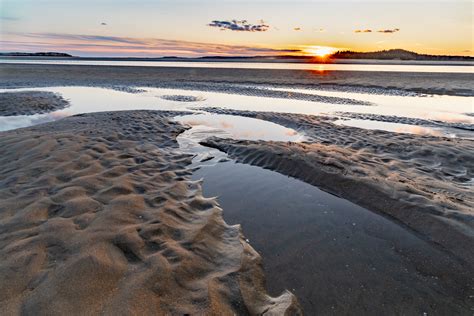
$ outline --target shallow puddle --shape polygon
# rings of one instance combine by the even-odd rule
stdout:
[[[399,123],[387,122],[375,121],[371,120],[353,119],[342,119],[334,122],[334,124],[355,127],[364,129],[379,130],[383,130],[398,133],[404,133],[420,135],[431,136],[455,137],[459,134],[464,134],[458,130],[455,130],[443,128],[433,128]],[[470,134],[469,132],[465,132],[466,136]]]
[[[257,119],[231,115],[213,114],[206,113],[204,114],[200,114],[181,116],[175,119],[181,123],[193,126],[204,126],[224,131],[227,133],[226,137],[235,139],[250,140],[277,141],[284,141],[299,142],[304,140],[304,136],[292,129],[270,122]]]

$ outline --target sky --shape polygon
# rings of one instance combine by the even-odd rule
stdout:
[[[471,0],[440,0],[436,1],[420,0],[396,0],[361,1],[357,0],[307,1],[256,0],[252,1],[134,0],[83,0],[79,1],[57,0],[0,0],[0,52],[14,51],[27,52],[50,51],[65,52],[77,56],[113,56],[144,57],[177,56],[191,57],[213,55],[303,55],[322,54],[338,50],[372,51],[396,48],[401,48],[422,53],[474,56],[473,39],[473,6]]]

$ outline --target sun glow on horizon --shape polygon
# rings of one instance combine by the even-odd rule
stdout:
[[[338,51],[338,49],[333,47],[323,46],[308,46],[303,49],[303,52],[308,55],[311,55],[317,57],[326,57]]]

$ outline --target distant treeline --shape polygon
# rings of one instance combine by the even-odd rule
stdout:
[[[373,52],[365,52],[343,51],[339,51],[331,55],[331,58],[338,59],[368,59],[391,60],[418,60],[441,61],[470,61],[474,60],[474,57],[464,56],[435,55],[421,54],[401,49],[393,49],[389,50],[385,50]]]
[[[66,53],[52,52],[40,52],[34,53],[14,52],[9,52],[7,53],[0,53],[0,56],[22,57],[74,57],[71,55]]]
[[[216,60],[250,62],[277,62],[281,61],[290,62],[315,62],[315,56],[301,55],[297,56],[293,55],[261,56],[214,56],[192,57],[165,56],[163,57],[75,57],[67,53],[51,52],[23,53],[25,52],[10,52],[8,53],[0,53],[0,57],[4,56],[9,57],[46,57],[71,58],[80,60],[84,59],[99,60],[128,60],[163,61],[212,61]],[[401,49],[392,49],[373,52],[357,52],[348,50],[344,51],[339,51],[316,62],[330,62],[331,60],[344,59],[386,60],[427,61],[474,61],[474,57],[466,56],[431,55],[425,54],[421,54]]]

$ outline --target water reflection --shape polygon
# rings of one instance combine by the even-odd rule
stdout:
[[[135,110],[164,110],[191,111],[205,107],[215,107],[239,110],[306,114],[317,115],[336,115],[340,112],[349,112],[369,114],[391,115],[395,116],[436,120],[447,122],[460,122],[474,124],[474,117],[464,114],[472,112],[472,98],[453,96],[442,96],[424,97],[369,94],[348,92],[324,91],[302,89],[274,88],[286,92],[290,95],[295,92],[328,96],[344,97],[373,103],[376,106],[357,106],[345,104],[334,104],[292,99],[284,99],[213,92],[173,89],[151,88],[144,88],[135,93],[130,93],[109,89],[90,87],[52,87],[48,88],[10,89],[1,91],[23,91],[27,90],[48,91],[59,93],[70,102],[70,107],[46,114],[26,116],[0,117],[0,130],[8,130],[37,124],[55,120],[62,117],[83,113],[106,111]],[[448,135],[452,133],[452,129],[421,129],[417,127],[413,130],[412,125],[383,122],[350,120],[343,123],[362,128],[374,128],[396,132],[405,132],[426,133],[432,135]],[[238,136],[242,138],[259,137],[265,139],[266,135],[259,131],[255,131],[251,134],[242,133]],[[222,125],[214,128],[231,128]],[[462,135],[474,133],[466,131]],[[206,124],[210,126],[209,119]],[[244,128],[242,123],[239,128]],[[235,124],[234,121],[227,124]]]
[[[4,117],[0,116],[0,131],[24,127],[56,120],[60,118],[77,114],[106,111],[139,110],[170,110],[189,111],[187,108],[191,102],[186,103],[161,99],[161,95],[168,95],[176,91],[163,89],[160,93],[147,91],[142,93],[130,93],[109,89],[90,87],[50,87],[52,88],[17,89],[1,90],[1,92],[8,91],[49,91],[61,94],[64,98],[70,102],[70,106],[64,109],[49,113],[37,115],[23,116],[10,116]],[[193,93],[185,90],[182,94],[187,95],[192,95]],[[200,105],[196,101],[191,104]]]
[[[437,265],[437,271],[449,271],[453,266],[444,254],[412,233],[383,217],[298,180],[264,169],[229,161],[202,167],[192,175],[195,180],[203,179],[203,192],[205,196],[218,196],[219,203],[224,210],[223,215],[228,224],[240,224],[248,241],[262,256],[269,292],[275,295],[286,289],[294,292],[308,315],[319,315],[366,314],[369,309],[375,314],[383,314],[384,308],[379,302],[383,301],[388,288],[390,296],[403,311],[415,302],[405,300],[406,297],[419,297],[423,303],[432,304],[444,301],[446,289],[441,282],[433,282],[433,276],[437,281],[440,275],[432,276],[421,273],[423,264]],[[346,306],[350,306],[350,314]]]
[[[454,137],[457,135],[447,132],[443,133],[442,129],[431,128],[419,126],[404,124],[400,123],[384,122],[368,120],[350,119],[342,119],[334,122],[335,124],[374,130],[384,130],[399,133],[405,133],[421,135],[430,136],[437,136]]]
[[[375,107],[360,107],[333,105],[323,105],[318,107],[329,113],[333,113],[339,111],[334,108],[345,108],[344,112],[351,112],[390,115],[404,117],[437,120],[447,122],[454,122],[474,124],[474,117],[465,114],[472,111],[473,99],[469,97],[453,96],[444,95],[422,96],[415,95],[409,96],[388,95],[350,92],[305,89],[283,88],[267,88],[274,90],[286,91],[290,93],[294,92],[333,97],[339,97],[367,101],[376,105]]]
[[[204,126],[224,131],[233,138],[238,139],[273,141],[285,141],[298,142],[304,140],[304,136],[294,130],[266,121],[250,118],[230,115],[212,114],[199,114],[195,115],[189,115],[178,117],[175,119],[182,123],[193,126]],[[213,136],[211,133],[208,137]]]

